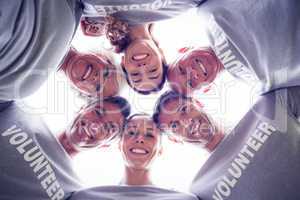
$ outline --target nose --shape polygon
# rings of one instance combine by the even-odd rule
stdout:
[[[191,75],[196,78],[198,78],[198,72],[194,69],[191,70]]]
[[[142,134],[138,134],[136,137],[136,141],[135,142],[137,143],[144,144],[144,138]]]
[[[147,65],[147,63],[145,62],[141,62],[137,63],[137,66],[140,67],[146,67]]]
[[[192,123],[192,119],[182,119],[182,122],[183,126],[187,128],[188,127],[190,127],[188,126]]]

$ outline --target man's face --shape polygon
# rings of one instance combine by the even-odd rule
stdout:
[[[82,31],[83,31],[84,35],[89,36],[97,37],[102,36],[105,34],[105,22],[97,20],[95,17],[95,19],[86,17],[83,17],[80,22]]]
[[[83,54],[77,53],[67,61],[66,68],[64,69],[67,76],[76,88],[82,92],[88,95],[105,97],[109,96],[113,96],[117,94],[119,90],[119,86],[118,81],[119,77],[115,66],[111,64],[109,60],[105,58],[98,55],[88,54]]]
[[[80,112],[70,128],[66,132],[67,137],[74,146],[78,148],[86,148],[100,146],[104,145],[121,132],[125,120],[118,106],[114,104],[106,102],[102,102],[92,106],[91,106]]]
[[[161,151],[161,143],[160,145],[161,136],[159,130],[156,126],[153,121],[145,117],[140,116],[134,118],[127,123],[120,142],[120,149],[122,153],[125,162],[128,167],[136,169],[147,169],[155,158]]]
[[[161,82],[163,78],[163,60],[161,52],[153,41],[154,40],[147,40],[137,39],[132,42],[127,48],[124,56],[122,60],[122,64],[126,71],[127,72],[129,81],[132,87],[140,91],[149,91],[157,88]]]
[[[159,122],[162,129],[166,131],[171,131],[181,138],[184,141],[192,143],[197,143],[205,145],[212,139],[216,131],[214,125],[205,113],[201,111],[200,107],[198,106],[190,100],[179,98],[175,98],[165,103],[160,113],[159,118]]]
[[[211,83],[215,79],[221,68],[221,64],[220,63],[215,55],[212,50],[208,49],[196,49],[187,52],[178,60],[171,66],[168,72],[168,80],[170,83],[172,88],[178,92],[182,94],[189,94],[207,84]]]

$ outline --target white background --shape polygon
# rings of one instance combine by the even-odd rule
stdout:
[[[72,120],[76,113],[85,102],[69,84],[62,73],[58,72],[52,74],[47,82],[43,85],[39,91],[25,101],[24,108],[29,110],[34,113],[42,115],[51,130],[54,134],[58,134],[65,129]],[[154,162],[152,170],[152,174],[154,183],[159,186],[170,189],[175,189],[181,191],[188,191],[188,187],[197,172],[208,157],[208,153],[198,148],[184,144],[175,144],[164,138],[163,146],[164,150],[163,155]],[[209,92],[204,94],[199,92],[194,96],[204,104],[204,108],[228,133],[249,108],[253,101],[251,90],[248,86],[241,82],[234,80],[227,72],[223,72],[217,79]],[[207,46],[208,42],[204,31],[205,23],[200,20],[192,11],[180,17],[167,21],[157,23],[154,29],[154,33],[165,53],[167,61],[170,62],[177,56],[178,49],[187,46]],[[123,167],[122,159],[119,152],[118,145],[113,145],[112,147],[104,149],[97,149],[84,152],[74,158],[74,163],[76,170],[87,186],[104,185],[111,185],[118,184],[122,177]],[[156,94],[143,96],[138,94],[132,90],[126,84],[120,94],[131,103],[133,113],[144,112],[152,114],[152,110],[159,95],[169,88],[166,84],[162,91]],[[107,48],[109,44],[102,38],[98,38],[84,37],[79,29],[76,35],[73,42],[74,47],[80,51],[87,52],[90,50],[97,51],[102,47]]]

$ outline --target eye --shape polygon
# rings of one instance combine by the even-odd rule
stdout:
[[[117,132],[118,129],[116,128],[118,127],[115,123],[111,122],[107,122],[107,124],[106,122],[104,126],[107,131],[110,132],[114,133]]]
[[[110,73],[109,70],[109,69],[110,68],[106,67],[105,66],[103,74],[104,78],[108,77]]]
[[[154,135],[153,134],[149,132],[148,134],[147,132],[145,136],[149,138],[154,138]]]
[[[180,112],[182,114],[187,114],[188,110],[188,106],[186,105],[185,105],[181,107]]]
[[[100,118],[103,116],[103,111],[99,109],[98,111],[98,109],[94,111],[97,117]]]
[[[131,76],[139,76],[141,74],[138,72],[133,72],[135,73],[130,73]]]
[[[171,123],[170,121],[169,127],[173,130],[177,129],[179,126],[179,121],[172,121]]]
[[[201,60],[197,58],[195,58],[195,60],[197,63],[201,63]]]
[[[129,131],[128,130],[127,135],[131,136],[135,136],[136,134],[136,132],[134,131]]]
[[[180,66],[178,67],[181,74],[184,75],[186,74],[186,70],[182,68],[184,67]]]

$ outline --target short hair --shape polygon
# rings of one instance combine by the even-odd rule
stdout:
[[[121,112],[125,119],[129,116],[131,111],[131,107],[127,100],[124,98],[119,96],[115,96],[113,97],[108,97],[103,100],[105,102],[106,102],[116,105],[120,108]]]
[[[122,69],[125,75],[126,80],[129,86],[135,91],[139,93],[144,95],[148,95],[154,92],[156,92],[160,91],[163,87],[166,81],[166,78],[168,69],[168,65],[166,63],[162,62],[163,70],[162,79],[160,83],[159,83],[157,87],[147,91],[142,91],[137,89],[132,86],[129,80],[128,74],[126,70],[122,64]]]
[[[165,105],[165,104],[174,99],[180,98],[183,99],[191,101],[193,99],[190,97],[188,97],[176,92],[177,91],[169,90],[161,95],[156,102],[154,109],[154,112],[152,116],[153,121],[159,126],[159,116],[162,110],[162,109]]]

